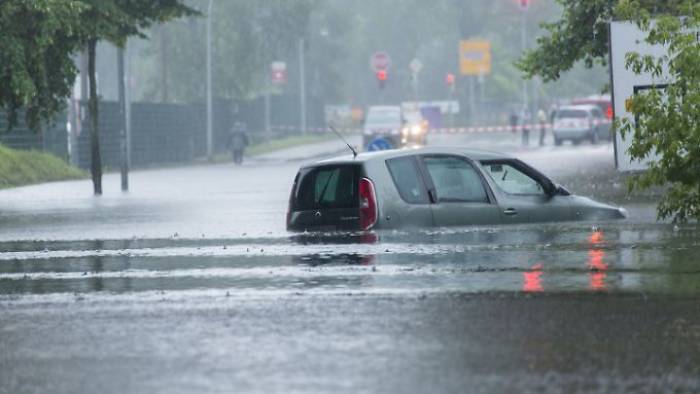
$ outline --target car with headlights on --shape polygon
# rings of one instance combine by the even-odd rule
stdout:
[[[358,231],[415,227],[512,224],[563,221],[620,219],[626,217],[625,210],[573,194],[521,160],[500,153],[458,148],[422,147],[424,148],[370,152],[319,161],[302,167],[295,176],[290,195],[287,216],[287,228],[291,231]]]
[[[401,135],[401,147],[414,147],[425,146],[427,143],[427,136],[429,127],[428,122],[424,119],[419,111],[404,111],[403,124]]]
[[[401,141],[401,132],[404,124],[400,106],[386,105],[381,106],[369,106],[363,130],[363,147],[369,150],[370,145],[376,141],[382,141],[386,147],[396,148],[400,147]]]

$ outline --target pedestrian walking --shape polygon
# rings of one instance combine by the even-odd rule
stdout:
[[[539,144],[540,147],[544,146],[544,144],[546,133],[546,127],[547,119],[548,119],[547,115],[543,109],[539,109],[537,116],[540,127],[540,131]]]
[[[522,111],[521,118],[522,126],[521,124],[522,132],[522,147],[529,147],[529,142],[530,126],[531,116],[529,111],[525,106]]]
[[[511,132],[514,133],[518,130],[517,129],[519,119],[518,115],[515,110],[513,111],[512,111],[509,117],[509,121],[511,128]]]
[[[249,143],[246,127],[245,123],[241,122],[235,122],[233,128],[229,134],[227,143],[227,147],[232,153],[233,162],[238,165],[242,164],[244,152]]]

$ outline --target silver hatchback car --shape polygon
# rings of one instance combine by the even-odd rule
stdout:
[[[323,160],[301,168],[295,178],[290,196],[286,227],[291,231],[350,231],[392,228],[468,225],[484,225],[562,221],[619,219],[627,216],[624,209],[600,203],[587,198],[573,195],[538,171],[519,160],[499,153],[453,148],[426,147],[419,149],[383,151]]]

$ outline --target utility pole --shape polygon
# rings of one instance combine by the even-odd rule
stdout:
[[[213,160],[213,124],[212,73],[212,38],[211,36],[212,20],[213,0],[209,0],[208,5],[208,11],[206,25],[206,107],[206,122],[207,144],[207,157],[210,161]]]
[[[305,135],[307,127],[306,120],[306,89],[305,66],[305,53],[304,45],[305,47],[305,42],[304,38],[300,38],[298,44],[299,65],[300,75],[300,121],[301,133]]]
[[[132,157],[132,143],[131,145],[132,117],[131,106],[132,98],[131,67],[132,51],[129,50],[129,43],[127,39],[124,49],[125,53],[125,100],[126,104],[125,109],[125,115],[126,123],[125,127],[126,135],[126,157],[127,169],[131,169]]]
[[[522,53],[524,54],[527,49],[527,18],[528,2],[521,2],[521,41]],[[523,111],[529,111],[528,84],[527,79],[523,78],[522,83],[522,89]]]
[[[264,101],[265,105],[264,112],[265,128],[265,132],[269,134],[271,130],[271,124],[270,126],[271,118],[271,104],[270,100],[271,100],[270,96],[271,84],[269,80],[270,76],[266,76],[265,81],[265,92]]]
[[[124,48],[118,46],[117,51],[118,91],[120,120],[120,155],[121,191],[128,191],[129,187],[128,176],[128,159],[127,136],[127,113],[126,109],[127,105],[126,100],[125,77],[125,69]]]

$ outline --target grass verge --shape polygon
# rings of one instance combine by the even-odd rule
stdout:
[[[0,189],[37,183],[74,179],[79,179],[87,176],[84,172],[74,167],[70,166],[60,159],[50,154],[36,151],[26,151],[11,149],[4,146],[0,145]]]
[[[247,155],[252,156],[264,154],[279,150],[313,143],[323,142],[337,137],[332,134],[307,134],[305,135],[297,135],[275,139],[251,145],[246,151]]]
[[[251,157],[289,148],[331,140],[337,137],[332,134],[308,134],[306,135],[295,135],[286,137],[270,139],[266,141],[254,142],[245,150],[245,157]],[[221,163],[230,162],[232,158],[230,152],[221,153],[215,154],[212,163]],[[199,158],[194,161],[202,163],[207,162],[207,158]]]

